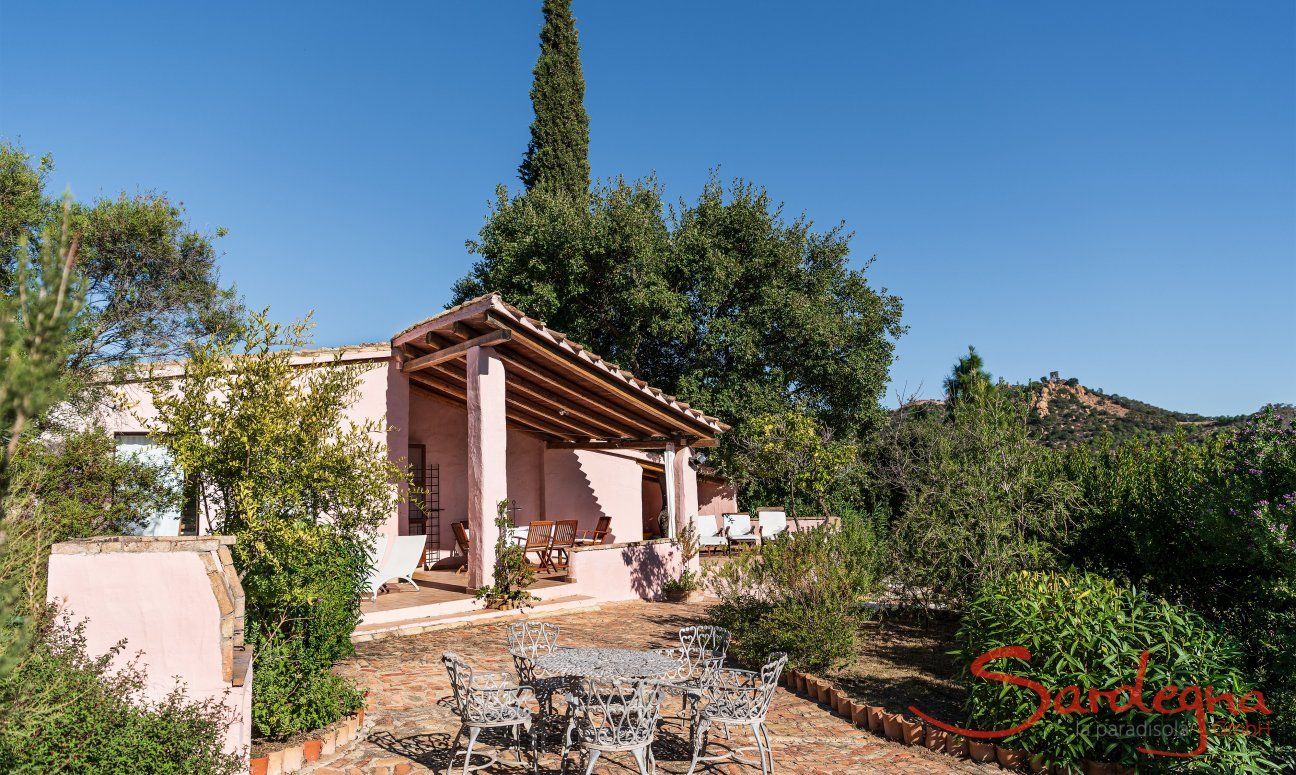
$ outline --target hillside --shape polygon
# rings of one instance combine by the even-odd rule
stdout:
[[[1056,376],[1024,385],[1003,385],[1007,389],[1028,397],[1031,408],[1028,422],[1034,435],[1049,446],[1063,447],[1086,442],[1108,432],[1118,442],[1148,433],[1161,434],[1182,431],[1193,437],[1199,437],[1245,419],[1248,415],[1213,417],[1165,409],[1134,399],[1089,388],[1072,379],[1063,380]],[[945,402],[939,399],[918,399],[904,405],[909,409],[920,407],[928,410],[941,407]],[[1288,405],[1280,405],[1280,412],[1291,422],[1296,422],[1296,409]]]
[[[1122,441],[1143,433],[1170,433],[1180,429],[1191,435],[1204,434],[1242,418],[1236,417],[1210,417],[1164,409],[1138,400],[1087,388],[1074,379],[1064,381],[1054,378],[1023,387],[1031,392],[1031,427],[1042,441],[1051,446],[1066,446],[1087,441],[1105,432]]]

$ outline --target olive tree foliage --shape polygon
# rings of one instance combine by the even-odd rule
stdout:
[[[868,261],[852,264],[848,233],[840,226],[820,231],[805,216],[789,220],[764,189],[739,180],[728,188],[713,177],[696,201],[664,206],[662,190],[654,179],[595,186],[587,204],[537,190],[514,198],[501,189],[478,239],[467,244],[481,258],[455,288],[454,304],[490,290],[663,389],[735,426],[709,461],[740,477],[739,440],[750,433],[747,418],[790,412],[808,414],[835,438],[846,442],[867,436],[884,421],[880,406],[896,338],[902,334],[900,299],[868,283]]]
[[[739,437],[733,448],[730,467],[735,473],[735,483],[747,502],[783,503],[793,520],[807,512],[797,504],[812,504],[816,514],[829,514],[840,501],[837,497],[838,487],[844,487],[859,470],[859,447],[855,443],[834,439],[828,429],[810,415],[794,411],[761,415],[748,419],[744,425],[746,432]]]
[[[982,585],[1016,571],[1048,569],[1061,560],[1059,552],[1081,496],[1077,485],[1061,474],[1062,461],[1054,451],[1033,441],[1027,426],[1029,405],[1019,394],[994,385],[974,399],[958,401],[945,413],[920,406],[899,411],[881,437],[873,468],[877,490],[894,515],[889,575],[913,602],[960,609]]]
[[[76,344],[67,354],[68,365],[74,368],[120,366],[138,360],[183,354],[186,343],[226,329],[233,323],[239,305],[232,290],[220,286],[213,238],[187,226],[182,206],[160,193],[124,194],[64,208],[44,190],[53,162],[49,155],[35,161],[18,146],[0,142],[0,287],[12,288],[19,266],[38,255],[48,236],[66,218],[70,232],[80,235],[79,266],[84,279],[84,310],[77,317]]]
[[[196,344],[191,358],[176,367],[181,373],[149,383],[157,417],[141,420],[169,451],[197,495],[200,520],[237,539],[231,550],[246,593],[247,637],[257,650],[259,667],[253,687],[252,722],[258,736],[280,738],[325,726],[358,706],[359,694],[330,668],[353,651],[349,637],[359,621],[359,595],[368,570],[366,546],[396,506],[398,469],[387,459],[385,422],[352,420],[347,410],[358,398],[363,371],[374,366],[333,361],[303,365],[294,351],[309,346],[309,321],[284,325],[270,321],[265,311],[250,315],[237,332]]]
[[[382,421],[355,421],[346,412],[358,398],[363,370],[373,366],[332,361],[305,366],[294,363],[294,351],[309,347],[310,320],[286,324],[274,323],[265,311],[251,314],[237,331],[197,344],[176,378],[150,381],[148,387],[157,414],[141,420],[166,448],[197,490],[200,519],[218,532],[239,537],[234,550],[245,577],[253,567],[272,571],[279,561],[275,549],[297,529],[316,526],[342,536],[367,537],[383,523],[394,508],[396,468],[388,461]]]

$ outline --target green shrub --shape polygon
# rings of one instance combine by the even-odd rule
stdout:
[[[1180,435],[1119,445],[1103,444],[1069,453],[1069,474],[1083,489],[1080,527],[1069,550],[1073,561],[1084,569],[1127,579],[1133,584],[1191,608],[1223,626],[1243,642],[1250,676],[1274,702],[1274,737],[1287,744],[1296,744],[1296,433],[1275,406],[1198,442]]]
[[[988,584],[967,608],[958,637],[961,657],[966,670],[977,657],[997,648],[1016,645],[1030,650],[1030,662],[1007,657],[987,664],[986,669],[1022,676],[1043,685],[1063,707],[1073,702],[1065,687],[1078,686],[1086,709],[1089,689],[1108,690],[1135,685],[1142,651],[1149,652],[1143,696],[1150,707],[1161,687],[1210,686],[1239,698],[1254,687],[1248,683],[1238,642],[1193,612],[1093,574],[1020,573]],[[1009,738],[1002,744],[1043,754],[1057,764],[1076,765],[1085,758],[1140,766],[1140,771],[1275,772],[1279,770],[1268,739],[1210,734],[1206,753],[1188,760],[1135,753],[1138,747],[1187,753],[1196,747],[1199,737],[1194,715],[1169,716],[1136,708],[1117,715],[1101,697],[1097,713],[1058,713],[1054,704],[1035,725]],[[1039,707],[1040,698],[1033,690],[973,676],[967,671],[969,725],[972,730],[1008,730],[1022,723]],[[1207,723],[1267,722],[1266,715],[1227,716],[1227,705],[1219,705]],[[1165,736],[1158,732],[1173,724],[1181,724]],[[1172,699],[1165,707],[1179,708],[1179,699]],[[1117,698],[1128,704],[1129,693]]]
[[[802,669],[825,671],[841,665],[853,655],[859,624],[868,613],[862,604],[876,585],[876,560],[875,519],[845,518],[839,526],[784,534],[749,555],[742,555],[709,574],[706,582],[721,600],[711,613],[714,622],[730,630],[735,635],[731,651],[742,664],[759,665],[771,651],[787,651],[792,663]]]
[[[971,390],[947,412],[917,411],[900,412],[885,433],[874,463],[875,475],[895,516],[887,578],[909,602],[923,609],[931,605],[957,610],[987,581],[1020,571],[1049,568],[1056,562],[1058,544],[1066,533],[1079,489],[1062,474],[1057,453],[1033,441],[1027,423],[1029,405],[1020,395],[1001,387]]]
[[[320,729],[361,706],[362,695],[344,679],[331,671],[332,661],[322,658],[320,650],[311,648],[301,639],[276,638],[259,644],[256,659],[256,671],[253,683],[253,725],[259,736],[267,738],[285,738],[299,731]]]
[[[180,685],[159,702],[145,700],[146,675],[133,664],[114,672],[110,665],[123,648],[122,643],[100,658],[87,655],[83,624],[73,627],[64,619],[46,627],[32,650],[13,673],[0,682],[0,772],[33,774],[138,775],[149,773],[176,775],[230,775],[246,771],[240,757],[223,752],[223,735],[234,719],[234,711],[216,700],[191,701]]]

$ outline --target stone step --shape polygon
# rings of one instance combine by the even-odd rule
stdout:
[[[352,642],[356,643],[399,635],[411,635],[451,627],[500,619],[543,616],[552,613],[561,613],[595,608],[601,603],[593,597],[582,595],[569,595],[539,601],[526,608],[503,611],[493,610],[477,610],[373,624],[363,624],[356,628],[351,637]]]

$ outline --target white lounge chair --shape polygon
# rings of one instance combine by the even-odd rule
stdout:
[[[716,551],[728,548],[728,542],[714,515],[695,515],[692,519],[696,532],[696,540],[700,551]]]
[[[760,536],[762,541],[775,537],[787,530],[787,517],[786,512],[783,508],[775,507],[762,507],[757,509],[757,517],[760,530]]]
[[[724,514],[725,528],[725,534],[730,546],[737,545],[755,546],[760,543],[761,535],[759,525],[753,525],[750,514],[744,513]]]
[[[426,537],[421,535],[396,536],[391,539],[388,551],[378,567],[371,571],[367,580],[367,587],[372,599],[376,600],[378,590],[388,581],[395,579],[408,582],[417,592],[419,588],[412,577],[413,572],[421,567]]]

